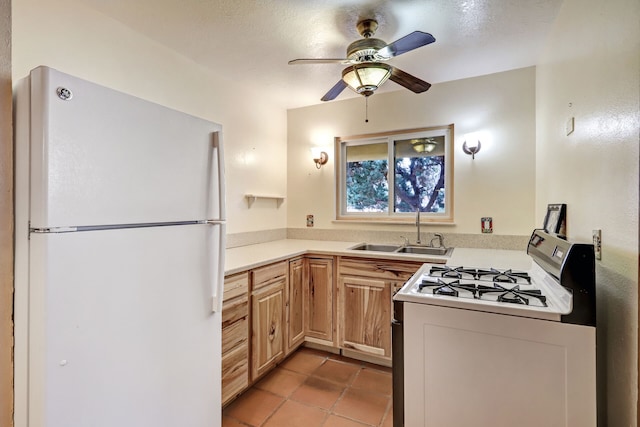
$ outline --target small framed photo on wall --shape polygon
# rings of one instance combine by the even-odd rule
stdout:
[[[547,211],[544,222],[544,228],[545,232],[557,234],[562,235],[566,235],[566,204],[548,204]]]

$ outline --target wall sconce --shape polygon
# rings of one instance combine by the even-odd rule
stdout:
[[[473,145],[469,146],[465,140],[462,147],[462,148],[464,152],[465,153],[472,156],[472,160],[473,159],[475,158],[475,154],[479,152],[481,148],[481,143],[478,139],[477,141],[477,145]]]
[[[318,169],[319,169],[328,162],[328,154],[324,151],[323,151],[319,148],[311,148],[313,160],[315,162],[317,170]]]

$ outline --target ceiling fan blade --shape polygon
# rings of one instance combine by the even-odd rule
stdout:
[[[347,85],[341,78],[321,99],[321,101],[329,101],[335,99],[347,86]]]
[[[419,31],[415,31],[382,48],[376,52],[376,56],[388,59],[402,54],[431,43],[435,42],[435,38],[431,34]]]
[[[349,64],[353,61],[343,58],[340,59],[336,58],[330,58],[324,59],[318,58],[316,59],[295,59],[288,62],[289,65],[306,64],[317,64],[334,63]]]
[[[389,79],[398,84],[416,93],[421,93],[427,91],[431,86],[431,84],[426,82],[403,71],[392,66],[391,74]]]

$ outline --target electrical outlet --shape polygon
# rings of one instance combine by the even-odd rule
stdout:
[[[593,242],[595,257],[596,260],[601,260],[601,230],[599,229],[595,229],[597,230],[593,230],[592,234],[593,238]]]
[[[482,217],[481,220],[481,229],[482,233],[492,233],[493,231],[492,217]]]
[[[314,225],[314,215],[307,215],[306,218],[306,226],[309,227],[313,227]]]

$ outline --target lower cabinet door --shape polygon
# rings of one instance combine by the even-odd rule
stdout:
[[[303,296],[304,298],[303,286],[306,278],[305,269],[305,263],[303,258],[299,258],[289,262],[289,286],[287,308],[287,347],[286,352],[289,353],[303,342],[305,336],[304,325],[304,311]]]
[[[340,279],[340,346],[346,348],[378,356],[391,357],[391,296],[390,283],[378,279],[343,276]]]
[[[308,279],[305,288],[305,294],[306,336],[333,343],[334,339],[333,330],[334,330],[333,299],[333,260],[321,258],[308,258]]]
[[[285,346],[284,339],[284,295],[286,280],[282,279],[252,293],[252,366],[251,375],[252,381],[259,377],[284,357],[284,350]]]

